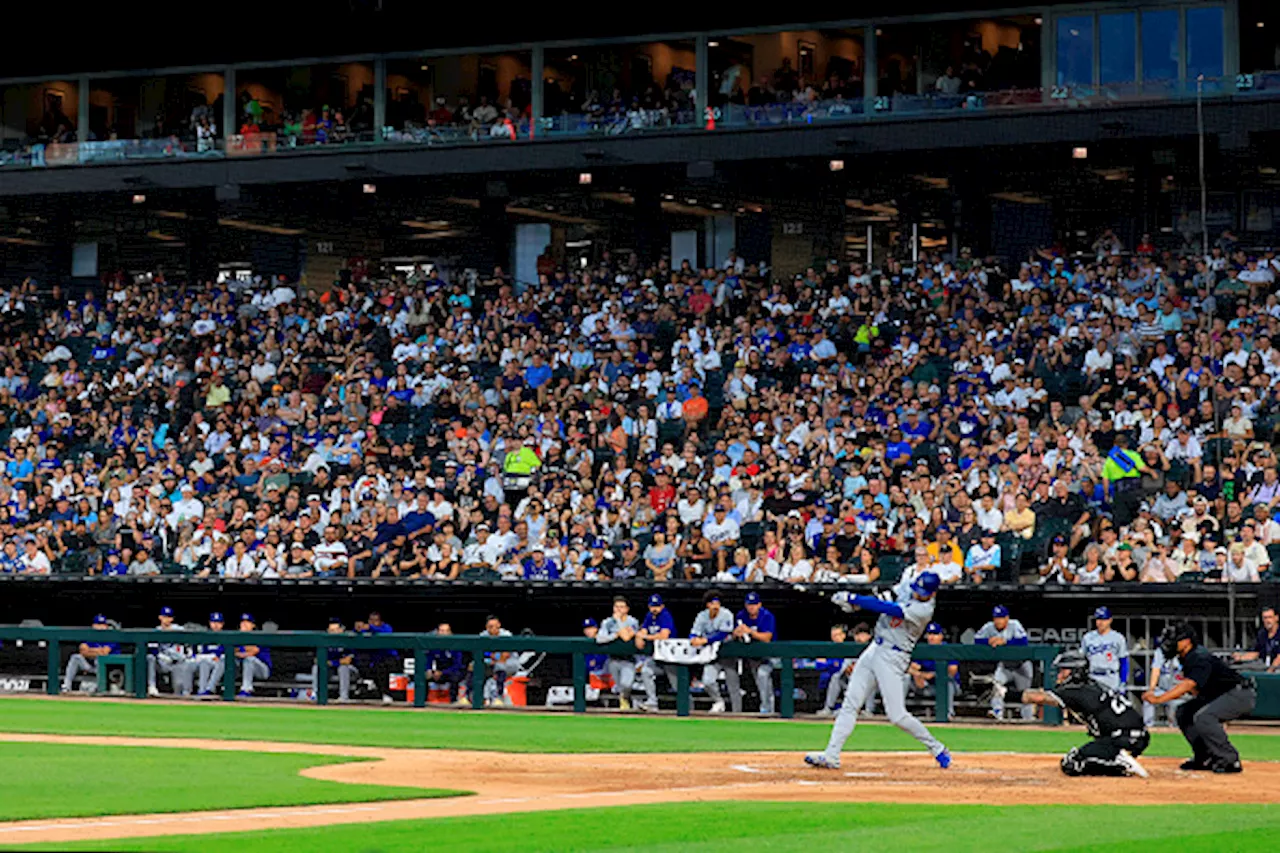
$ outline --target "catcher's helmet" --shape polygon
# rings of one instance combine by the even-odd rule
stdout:
[[[1059,683],[1070,684],[1084,684],[1089,678],[1089,662],[1082,650],[1074,649],[1064,651],[1058,654],[1052,662],[1053,667],[1061,671],[1065,669],[1068,673],[1067,679]]]
[[[935,572],[923,572],[911,582],[910,587],[913,592],[919,595],[927,597],[935,594],[940,586],[940,578]]]

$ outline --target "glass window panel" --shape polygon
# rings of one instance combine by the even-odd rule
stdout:
[[[1100,82],[1104,84],[1115,83],[1128,83],[1136,80],[1136,15],[1131,12],[1114,14],[1099,15],[1100,56]]]
[[[1077,84],[1091,84],[1093,80],[1094,34],[1094,20],[1092,15],[1062,17],[1057,19],[1057,76],[1057,86],[1067,86]]]
[[[1179,14],[1176,10],[1144,11],[1142,18],[1142,57],[1144,81],[1177,81],[1180,58]]]
[[[1187,44],[1187,81],[1192,84],[1202,74],[1207,80],[1221,78],[1224,66],[1224,10],[1220,7],[1188,8],[1186,12]]]

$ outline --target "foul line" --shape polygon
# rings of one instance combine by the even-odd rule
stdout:
[[[379,805],[328,807],[300,807],[296,810],[264,812],[249,810],[228,813],[176,815],[172,817],[129,818],[108,820],[91,820],[55,823],[0,826],[0,834],[83,829],[196,823],[253,819],[303,819],[313,816],[380,812],[394,806],[403,806],[414,801],[401,800]],[[542,797],[514,797],[467,800],[472,806],[480,807],[607,797],[639,797],[663,794],[683,794],[760,787],[779,784],[775,782],[753,782],[722,785],[692,786],[652,789],[637,789],[610,791],[561,793]],[[422,803],[438,805],[439,800],[423,800]],[[808,784],[829,784],[812,781]]]

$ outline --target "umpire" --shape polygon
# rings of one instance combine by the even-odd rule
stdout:
[[[1169,690],[1158,695],[1150,691],[1143,695],[1143,700],[1155,704],[1165,704],[1191,692],[1195,696],[1179,708],[1176,715],[1178,724],[1193,750],[1193,758],[1180,766],[1184,770],[1210,770],[1216,773],[1240,773],[1242,768],[1238,753],[1228,738],[1222,723],[1248,715],[1256,704],[1256,689],[1252,684],[1203,647],[1194,628],[1185,622],[1166,628],[1161,638],[1161,648],[1167,660],[1176,654],[1182,661],[1183,678]]]

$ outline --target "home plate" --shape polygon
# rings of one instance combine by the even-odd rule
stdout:
[[[848,772],[844,774],[846,777],[855,778],[885,778],[888,774],[884,772],[876,772],[866,771],[864,772]]]

